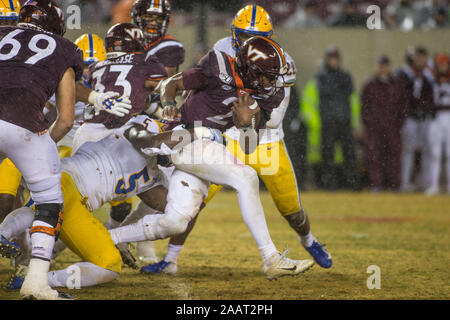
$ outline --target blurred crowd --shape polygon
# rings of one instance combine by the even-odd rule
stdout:
[[[183,23],[195,23],[197,19],[189,19],[189,15],[195,16],[196,4],[205,3],[211,8],[211,16],[215,13],[221,15],[232,14],[239,8],[250,3],[258,4],[271,9],[271,15],[275,25],[291,28],[349,27],[365,27],[368,16],[367,7],[371,5],[377,5],[381,10],[381,24],[383,28],[399,28],[403,30],[420,29],[446,28],[450,26],[449,13],[450,0],[258,0],[254,1],[238,0],[221,1],[217,0],[193,0],[189,1],[176,0],[172,1],[175,14],[178,13]],[[58,0],[57,2],[64,8],[74,4],[81,7],[83,15],[83,23],[111,23],[128,20],[133,0]],[[214,18],[209,22],[213,24],[219,24],[227,19]]]
[[[389,57],[385,55],[381,56],[375,64],[373,75],[365,81],[360,93],[355,92],[350,71],[341,68],[342,58],[339,48],[331,47],[325,51],[323,65],[312,80],[301,90],[296,90],[302,95],[292,100],[292,110],[298,109],[298,100],[301,108],[298,118],[286,116],[284,126],[289,150],[294,152],[298,162],[300,181],[312,181],[314,186],[331,190],[343,188],[347,189],[358,190],[368,186],[375,192],[388,189],[400,192],[422,191],[429,195],[445,192],[450,193],[450,80],[449,55],[444,52],[431,55],[426,48],[418,46],[406,49],[404,65],[394,68]],[[308,165],[311,169],[313,177],[304,177]],[[356,155],[358,150],[362,151],[360,156]]]

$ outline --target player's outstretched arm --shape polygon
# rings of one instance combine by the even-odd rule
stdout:
[[[56,119],[54,123],[50,129],[50,135],[53,140],[57,142],[63,138],[71,129],[73,125],[74,119],[75,91],[75,73],[73,68],[68,68],[64,74],[58,86],[56,93],[56,105],[58,113]]]
[[[172,120],[178,117],[178,109],[176,105],[175,99],[177,95],[177,92],[182,92],[185,88],[183,81],[182,73],[179,73],[167,79],[162,81],[160,87],[160,100],[163,107],[162,117],[169,120]]]
[[[143,125],[134,125],[125,131],[124,135],[132,144],[137,150],[161,150],[160,154],[169,154],[173,150],[179,150],[196,139],[208,139],[213,141],[222,142],[222,136],[219,130],[203,127],[197,127],[187,130],[185,129],[168,131],[160,133],[155,133],[149,132]]]

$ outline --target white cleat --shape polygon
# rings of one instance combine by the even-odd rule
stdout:
[[[74,298],[70,295],[63,293],[61,293],[51,288],[48,284],[47,274],[49,267],[50,262],[45,260],[37,259],[31,259],[29,264],[28,271],[25,277],[24,281],[20,290],[20,295],[22,299],[27,300],[73,300]]]
[[[314,261],[309,259],[303,260],[293,260],[286,257],[288,250],[287,250],[282,254],[278,253],[271,256],[263,265],[263,271],[266,275],[267,279],[271,280],[279,277],[286,276],[294,276],[304,272],[310,269],[314,265]]]

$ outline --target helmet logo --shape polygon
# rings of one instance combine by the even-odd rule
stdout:
[[[142,39],[143,35],[141,30],[136,28],[132,28],[134,29],[125,29],[128,35],[129,34],[132,39]]]
[[[264,53],[251,45],[249,45],[247,55],[251,61],[255,62],[261,59],[265,60],[268,59],[268,56]]]

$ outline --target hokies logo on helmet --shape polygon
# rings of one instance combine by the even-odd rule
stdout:
[[[261,51],[251,45],[249,45],[248,48],[247,55],[249,59],[253,62],[255,62],[261,59],[264,60],[268,59],[268,55]]]

